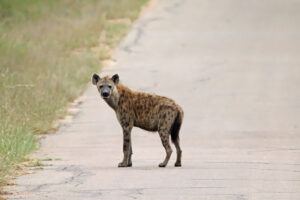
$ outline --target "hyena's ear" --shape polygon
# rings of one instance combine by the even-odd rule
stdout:
[[[99,75],[95,74],[93,74],[92,79],[93,86],[94,84],[95,86],[100,79]]]
[[[120,75],[116,74],[112,76],[111,80],[116,84],[120,83],[119,82],[119,76]]]

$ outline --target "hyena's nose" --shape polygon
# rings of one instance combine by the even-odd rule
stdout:
[[[102,92],[102,96],[104,97],[108,97],[109,96],[109,92]]]

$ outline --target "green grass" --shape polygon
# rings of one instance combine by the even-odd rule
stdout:
[[[86,83],[90,81],[91,74],[101,69],[101,60],[109,58],[111,52],[125,35],[130,27],[130,23],[124,23],[115,19],[125,18],[131,21],[137,18],[141,7],[148,0],[25,0],[0,0],[0,7],[0,185],[3,185],[12,174],[18,163],[24,161],[26,155],[36,148],[36,135],[49,131],[52,127],[53,122],[66,114],[66,106],[82,93],[86,87]],[[95,46],[98,50],[94,52]]]

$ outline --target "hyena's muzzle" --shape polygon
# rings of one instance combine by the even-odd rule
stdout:
[[[103,85],[105,86],[100,86],[101,92],[100,91],[102,98],[106,99],[110,97],[111,93],[111,86],[109,85]]]

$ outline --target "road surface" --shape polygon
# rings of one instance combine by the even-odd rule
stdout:
[[[158,168],[158,164],[163,160],[165,154],[158,135],[145,132],[137,128],[133,128],[133,168],[116,168],[122,157],[122,132],[114,113],[102,100],[94,87],[90,84],[85,94],[85,99],[79,106],[80,111],[70,124],[65,125],[57,132],[46,136],[41,142],[41,149],[33,155],[39,158],[59,159],[43,163],[52,164],[32,174],[22,176],[14,181],[18,185],[7,188],[14,193],[7,199],[53,200],[138,199],[253,200],[300,200],[300,11],[300,1],[258,0],[247,1],[233,0],[160,0],[155,7],[143,14],[133,27],[129,34],[117,49],[114,56],[115,66],[105,68],[102,74],[119,74],[122,83],[132,88],[171,97],[185,110],[185,116],[181,133],[181,140],[183,152],[183,168],[174,168],[175,150],[167,168]]]

